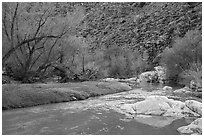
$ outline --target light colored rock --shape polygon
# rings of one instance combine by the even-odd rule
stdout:
[[[151,96],[147,97],[144,101],[138,102],[134,104],[133,108],[136,112],[138,114],[154,115],[161,115],[167,111],[167,109],[171,109],[170,108],[169,104],[165,101],[163,101],[168,99],[168,98],[164,96]]]
[[[106,88],[111,89],[117,91],[127,91],[132,89],[128,84],[120,82],[100,82],[96,85],[101,88]]]
[[[169,86],[165,86],[164,85],[163,90],[168,91],[172,91],[173,89],[173,88]]]
[[[170,106],[171,108],[167,110],[163,116],[172,117],[172,116],[179,117],[184,117],[183,112],[184,107],[185,109],[185,103],[181,102],[182,101],[177,101],[172,99],[168,99],[167,102]]]
[[[124,81],[126,82],[135,83],[137,81],[137,77],[132,77],[134,78],[125,79]]]
[[[202,103],[199,102],[194,100],[187,100],[186,102],[185,100],[185,105],[191,110],[194,112],[195,112],[202,116]]]
[[[130,104],[122,105],[122,109],[128,113],[135,114],[152,115],[162,116],[171,117],[175,117],[179,118],[187,116],[193,116],[198,117],[199,115],[191,110],[187,107],[186,107],[184,102],[178,101],[171,99],[169,99],[165,96],[154,95],[152,96],[147,96],[145,100],[132,104]]]
[[[164,83],[166,79],[166,69],[164,67],[158,66],[153,68],[156,70],[154,71],[150,71],[144,72],[139,75],[139,80],[137,80],[138,84],[140,82],[155,82]]]
[[[153,68],[157,71],[164,71],[165,70],[162,66],[158,66]]]
[[[157,74],[158,78],[158,82],[160,83],[164,83],[166,79],[166,69],[165,68],[161,66],[156,66],[158,67],[154,67],[155,70]]]
[[[131,114],[135,114],[136,112],[133,108],[133,104],[125,104],[121,106],[120,109],[125,112]]]
[[[183,109],[184,109],[185,105],[185,103],[180,101],[171,99],[168,99],[166,100],[167,102],[171,107],[172,108],[176,109],[174,108]]]
[[[139,76],[139,78],[140,82],[151,82],[157,79],[157,75],[156,71],[146,71],[148,72],[141,73]]]
[[[103,79],[103,81],[110,82],[118,82],[120,80],[118,79],[110,78],[107,78]]]
[[[136,81],[136,83],[138,83],[142,82],[140,78],[139,77]]]
[[[202,118],[199,118],[197,119],[190,124],[191,125],[179,127],[177,130],[182,134],[194,134],[201,135],[202,133]]]
[[[138,114],[154,115],[160,115],[164,114],[167,110],[168,109],[170,109],[170,107],[166,102],[162,102],[155,100],[146,100],[144,101],[143,101],[136,103],[134,107],[133,108],[136,112]]]
[[[178,89],[172,92],[177,93],[191,93],[192,92],[190,88],[186,87],[180,89]]]

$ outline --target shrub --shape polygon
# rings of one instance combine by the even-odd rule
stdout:
[[[125,49],[117,46],[116,47],[112,47],[104,51],[103,66],[103,68],[107,70],[107,77],[124,78],[135,76],[144,71],[149,69],[149,65],[146,62],[147,58],[149,58],[145,56],[149,56],[146,54],[142,55],[136,50],[134,51],[129,49]]]
[[[167,48],[163,51],[161,60],[161,64],[165,66],[167,70],[167,78],[171,80],[175,80],[177,81],[181,78],[181,74],[185,72],[186,73],[192,73],[192,71],[191,68],[193,63],[194,64],[198,65],[197,64],[202,62],[202,43],[201,45],[202,39],[201,32],[196,30],[194,30],[186,33],[186,35],[182,38],[178,38],[173,45],[172,48]],[[189,71],[187,70],[191,70],[191,71]]]
[[[188,85],[189,87],[190,82],[193,80],[198,87],[202,87],[202,66],[201,62],[197,62],[199,63],[191,63],[190,65],[190,69],[184,71],[179,75],[181,84]]]

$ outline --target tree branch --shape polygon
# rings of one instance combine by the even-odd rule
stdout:
[[[38,56],[32,63],[30,67],[31,69],[37,61],[43,53],[42,51]]]
[[[17,1],[17,3],[14,14],[12,21],[11,28],[11,44],[12,42],[11,46],[13,47],[13,41],[14,37],[13,39],[14,31],[14,25],[17,14],[18,8],[19,3]]]
[[[6,17],[7,19],[6,12],[6,8],[4,12],[5,13],[2,21],[4,26],[4,30],[7,37],[10,42],[11,40],[11,39],[8,33],[6,23]]]
[[[3,56],[2,63],[5,64],[5,62],[10,56],[10,55],[20,47],[25,44],[36,40],[41,40],[45,38],[60,38],[65,34],[62,34],[58,36],[51,35],[49,36],[42,36],[34,38],[31,38],[23,41],[16,46],[11,48],[7,53]]]
[[[43,22],[42,23],[43,17],[46,13],[48,11],[46,10],[41,17],[39,22],[38,25],[37,29],[33,37],[36,37],[40,30],[43,25],[45,24],[49,17],[49,15],[47,16]]]

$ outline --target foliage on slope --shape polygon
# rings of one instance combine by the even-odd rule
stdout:
[[[175,37],[183,37],[188,30],[192,30],[197,29],[201,30],[202,12],[202,3],[146,3],[141,6],[141,3],[94,3],[90,4],[86,4],[87,13],[85,18],[83,22],[86,27],[82,28],[81,35],[89,40],[92,44],[92,50],[99,48],[107,48],[114,45],[119,46],[128,47],[134,50],[137,49],[142,53],[147,50],[149,57],[149,62],[153,61],[154,58],[166,48],[164,47],[170,46]]]
[[[18,80],[28,82],[30,78],[37,77],[41,79],[52,76],[52,72],[59,76],[63,82],[67,81],[63,79],[73,79],[83,77],[87,80],[108,77],[132,77],[144,71],[151,70],[155,64],[159,63],[163,50],[167,47],[171,48],[177,38],[182,38],[190,30],[201,30],[202,14],[202,3],[178,3],[124,2],[117,3],[109,2],[69,2],[65,3],[58,2],[54,3],[19,3],[19,7],[17,3],[4,3],[3,7],[3,40],[2,49],[4,54],[14,47],[18,47],[6,58],[5,62],[9,62],[8,66],[4,65],[6,69],[11,76]],[[34,40],[41,36],[55,34],[56,33],[63,34],[63,37],[51,38],[47,37],[38,41]],[[7,34],[4,30],[13,30],[11,34],[12,40],[6,38]],[[13,17],[13,21],[10,20],[9,16]],[[33,36],[34,41],[29,41]],[[15,19],[15,8],[17,12]],[[20,41],[22,44],[16,44]],[[27,21],[21,20],[26,18]],[[66,31],[62,28],[66,27]],[[45,23],[41,24],[42,20]],[[37,18],[30,18],[32,16]]]

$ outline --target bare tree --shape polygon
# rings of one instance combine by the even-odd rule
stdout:
[[[3,67],[12,55],[14,58],[21,67],[21,71],[23,71],[22,77],[25,78],[28,73],[36,63],[42,56],[45,56],[44,52],[48,49],[48,56],[45,57],[44,66],[48,66],[49,59],[54,46],[58,44],[57,43],[69,30],[68,23],[67,25],[65,21],[62,25],[60,22],[63,19],[53,15],[53,9],[52,5],[42,7],[38,7],[37,3],[34,3],[38,9],[38,11],[27,12],[27,8],[35,10],[31,5],[29,8],[29,3],[3,3],[3,20],[2,18],[3,26],[3,36],[4,34],[6,39],[3,40],[7,42],[4,46],[7,50],[3,54],[2,61]],[[51,47],[48,45],[52,45]]]

